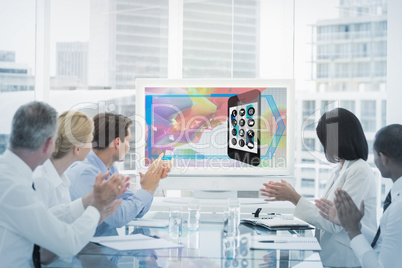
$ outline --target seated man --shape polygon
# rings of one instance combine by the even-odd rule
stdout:
[[[0,158],[0,216],[0,267],[25,267],[40,266],[37,249],[33,255],[34,243],[47,249],[62,257],[72,256],[78,253],[91,239],[101,218],[109,206],[114,203],[117,197],[124,193],[127,186],[125,177],[114,175],[107,182],[103,182],[105,177],[110,174],[99,174],[95,179],[93,199],[85,210],[82,200],[71,205],[70,210],[81,216],[70,224],[61,221],[47,209],[35,193],[33,188],[32,177],[33,170],[47,160],[54,150],[54,137],[57,126],[57,112],[47,104],[39,102],[32,102],[20,107],[13,117],[9,148]]]
[[[335,200],[336,213],[334,213],[332,203],[327,200],[322,200],[318,207],[320,208],[324,217],[334,222],[339,221],[347,233],[351,241],[350,244],[359,260],[362,267],[400,267],[402,260],[402,195],[402,125],[396,124],[384,127],[377,132],[373,146],[374,161],[383,178],[389,178],[393,181],[393,185],[384,203],[384,212],[378,229],[372,241],[365,238],[374,236],[368,232],[359,224],[364,215],[364,204],[362,200],[359,210],[347,192],[339,189],[335,193]]]
[[[66,172],[71,182],[70,189],[71,199],[74,200],[84,196],[90,192],[94,183],[94,176],[100,171],[104,173],[110,171],[112,175],[118,173],[115,162],[119,161],[123,161],[130,148],[131,132],[129,128],[132,123],[130,119],[122,115],[107,113],[99,114],[94,117],[94,129],[93,150],[89,153],[84,161],[74,163]],[[105,236],[118,234],[116,229],[125,225],[136,217],[142,217],[149,209],[152,203],[153,195],[159,184],[160,179],[165,178],[170,170],[168,163],[160,162],[165,169],[163,173],[154,173],[150,170],[144,175],[140,174],[142,178],[140,182],[142,189],[137,190],[135,194],[129,189],[122,196],[123,201],[117,211],[103,222],[96,230],[95,236]]]

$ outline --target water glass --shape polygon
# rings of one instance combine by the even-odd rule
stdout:
[[[232,236],[237,234],[238,230],[238,227],[240,223],[240,203],[238,199],[234,199],[230,198],[229,200],[228,198],[228,235]]]
[[[198,200],[193,200],[189,202],[188,207],[188,226],[189,230],[193,230],[194,231],[198,230],[200,223],[200,204]]]
[[[173,239],[178,239],[180,236],[181,238],[182,230],[182,211],[178,209],[173,209],[175,210],[171,210],[169,214],[169,236]]]
[[[198,231],[189,231],[188,234],[188,248],[191,249],[199,249],[200,245],[200,235]]]

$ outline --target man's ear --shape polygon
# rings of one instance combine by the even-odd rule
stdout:
[[[115,149],[119,149],[120,142],[121,142],[119,137],[118,137],[113,141],[113,145]]]
[[[49,137],[45,142],[43,146],[43,153],[48,154],[48,153],[50,154],[54,152],[49,152],[49,150],[52,150],[52,146],[51,146],[53,142],[54,137],[53,139],[53,137]]]
[[[389,158],[386,156],[388,155],[386,155],[381,152],[379,154],[381,162],[383,165],[387,165],[389,162]]]

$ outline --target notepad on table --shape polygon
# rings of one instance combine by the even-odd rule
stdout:
[[[307,223],[301,220],[296,218],[290,219],[283,219],[276,217],[277,218],[268,219],[250,218],[242,219],[241,222],[263,227],[268,229],[271,230],[299,230],[312,229],[314,228]]]
[[[253,236],[250,245],[250,249],[270,249],[293,250],[322,250],[316,238],[314,237],[292,237],[270,236]]]
[[[135,250],[152,249],[175,248],[179,248],[184,246],[179,244],[163,239],[151,237],[140,234],[134,234],[136,235],[116,236],[92,237],[91,242],[97,243],[104,246],[112,248],[118,250]]]

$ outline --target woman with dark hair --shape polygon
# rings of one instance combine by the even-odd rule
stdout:
[[[334,192],[338,187],[349,193],[355,203],[359,204],[364,198],[365,212],[362,224],[376,232],[376,187],[374,173],[366,161],[368,156],[368,145],[361,124],[354,114],[344,108],[337,108],[326,113],[320,118],[316,130],[319,139],[324,148],[325,156],[329,162],[338,164],[332,173],[324,192],[323,198],[333,200],[335,196]],[[322,250],[319,254],[325,267],[359,267],[360,263],[350,246],[350,242],[347,234],[342,227],[322,217],[316,206],[296,192],[288,182],[281,180],[281,182],[272,182],[264,183],[265,188],[260,189],[261,195],[271,197],[264,201],[289,201],[296,205],[294,215],[316,227],[316,236],[319,240]]]

